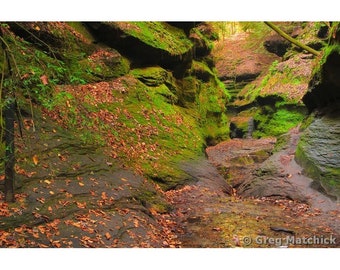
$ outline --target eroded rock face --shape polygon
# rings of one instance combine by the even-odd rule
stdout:
[[[339,200],[340,196],[340,147],[339,149],[340,141],[340,112],[339,105],[338,105],[332,109],[327,111],[326,114],[320,117],[316,117],[304,132],[299,142],[296,157],[298,162],[303,166],[306,173],[312,177],[318,184],[318,189]]]
[[[328,198],[326,198],[310,187],[312,180],[303,174],[302,169],[294,160],[296,146],[300,136],[299,128],[293,128],[284,136],[286,137],[285,142],[282,147],[251,172],[251,176],[246,179],[240,186],[238,189],[238,193],[246,197],[271,197],[286,198],[302,202],[305,202],[313,205],[317,199],[317,207],[328,208],[331,204]]]
[[[322,108],[340,100],[340,80],[339,76],[340,72],[340,53],[338,48],[335,47],[329,51],[331,52],[326,52],[324,58],[325,58],[325,62],[315,74],[310,82],[309,86],[309,90],[303,98],[303,101],[310,111],[316,108]]]

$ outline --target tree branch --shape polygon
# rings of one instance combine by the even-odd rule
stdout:
[[[300,42],[293,38],[283,31],[277,27],[277,26],[270,22],[263,22],[267,25],[281,36],[290,42],[303,49],[311,53],[316,56],[320,55],[319,54],[319,52],[308,46]]]

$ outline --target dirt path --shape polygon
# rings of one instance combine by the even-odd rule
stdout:
[[[229,154],[229,160],[240,157],[239,153],[257,152],[264,149],[268,150],[273,148],[273,140],[231,140],[218,145],[215,152],[211,149],[207,149],[209,160],[202,160],[186,165],[185,170],[198,179],[196,184],[186,186],[179,190],[167,192],[167,196],[175,208],[173,215],[178,225],[177,232],[183,247],[275,247],[279,246],[298,247],[340,247],[340,230],[339,225],[340,217],[339,204],[333,201],[321,193],[309,187],[312,180],[301,174],[302,169],[294,161],[294,153],[299,134],[296,128],[291,131],[289,145],[270,157],[280,171],[289,181],[307,200],[303,202],[278,196],[257,198],[246,198],[235,195],[229,196],[230,188],[223,179],[214,165],[226,160]],[[264,161],[259,158],[256,164],[251,164],[251,169],[245,170],[243,165],[232,169],[235,176],[238,168],[240,178],[253,177],[252,171]],[[276,181],[282,181],[279,177]]]

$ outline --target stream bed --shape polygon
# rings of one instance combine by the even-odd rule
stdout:
[[[185,170],[198,181],[194,184],[185,186],[180,189],[167,192],[167,196],[175,208],[173,215],[178,225],[177,232],[182,247],[197,248],[254,247],[264,248],[271,247],[325,247],[332,248],[340,246],[340,209],[339,204],[311,187],[312,180],[303,175],[303,169],[294,161],[294,153],[299,133],[297,128],[291,131],[287,146],[272,154],[274,141],[270,139],[234,139],[220,144],[206,150],[208,158],[188,163],[183,165]],[[260,177],[261,184],[248,187],[250,182],[259,181],[258,172],[269,159],[271,165],[275,165],[280,173],[272,175],[269,182]],[[228,167],[228,161],[233,161],[232,171],[233,179],[224,179],[232,173]],[[260,153],[260,157],[249,159],[255,152]],[[250,196],[255,189],[255,194],[264,194],[264,196]],[[264,158],[264,152],[268,152],[268,157]],[[271,191],[268,185],[275,186]],[[235,164],[235,160],[239,160],[239,164]]]

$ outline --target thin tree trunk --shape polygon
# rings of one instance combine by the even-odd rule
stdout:
[[[271,28],[281,36],[292,43],[305,50],[311,53],[316,56],[320,55],[319,54],[319,52],[308,46],[300,42],[293,38],[283,31],[277,27],[277,26],[270,22],[263,22]]]
[[[8,102],[4,110],[5,126],[5,131],[4,136],[6,149],[5,154],[5,202],[14,202],[15,198],[14,197],[14,180],[15,176],[14,169],[15,160],[14,151],[14,122],[15,112],[14,114],[15,106],[14,99],[10,98],[6,101]]]
[[[3,91],[4,104],[3,111],[3,116],[5,121],[4,132],[4,140],[6,149],[5,152],[5,156],[4,160],[5,164],[5,179],[4,183],[5,199],[6,202],[15,202],[14,189],[14,179],[15,175],[14,168],[15,161],[14,150],[14,128],[15,106],[15,101],[13,91],[14,90],[6,88],[0,90]],[[11,79],[13,79],[13,76],[9,53],[8,51],[8,47],[3,38],[3,33],[1,28],[0,30],[0,35],[2,43],[2,47],[5,53],[4,55],[7,63],[8,74],[5,74]]]

